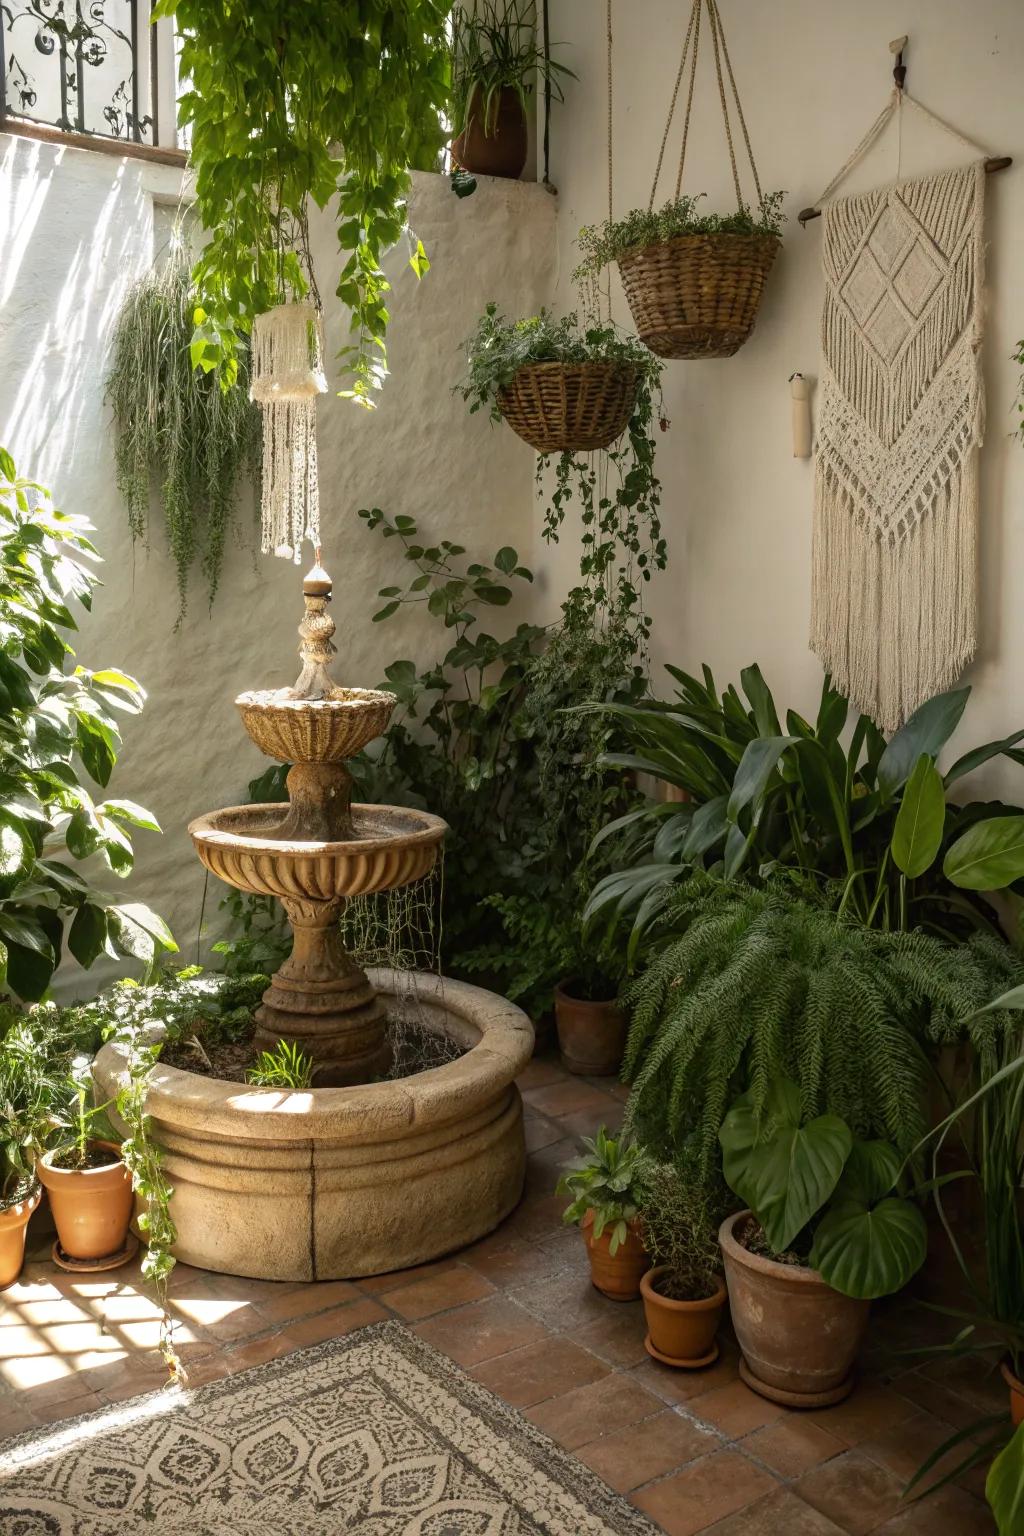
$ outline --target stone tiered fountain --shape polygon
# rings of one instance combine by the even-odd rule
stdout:
[[[389,1080],[388,1015],[408,1006],[409,976],[387,970],[363,971],[342,943],[339,919],[348,898],[407,885],[431,871],[447,827],[440,818],[415,809],[351,804],[351,778],[344,762],[385,730],[396,700],[387,692],[335,686],[327,672],[335,627],[327,612],[331,581],[318,566],[305,578],[300,677],[292,689],[242,694],[236,701],[249,737],[269,756],[293,763],[287,778],[289,804],[232,807],[200,817],[188,829],[205,867],[237,889],[280,898],[295,936],[292,954],[274,976],[256,1016],[256,1048],[292,1041],[314,1059],[313,1088],[304,1092],[254,1088],[160,1065],[146,1099],[174,1191],[172,1211],[179,1231],[177,1257],[200,1267],[271,1279],[341,1278],[407,1267],[452,1251],[491,1230],[517,1204],[525,1166],[521,1102],[513,1080],[532,1054],[533,1029],[521,1009],[479,988],[432,975],[416,976],[417,1026],[448,1038],[463,1054],[441,1066]],[[106,1046],[94,1067],[101,1092],[114,1094],[125,1069],[117,1048]]]

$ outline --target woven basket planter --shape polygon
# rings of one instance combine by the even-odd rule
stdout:
[[[518,369],[510,384],[499,391],[498,405],[502,415],[515,432],[540,453],[598,450],[608,447],[624,432],[635,404],[639,383],[639,369],[632,364],[610,361],[593,361],[576,364],[553,362],[527,364]]]
[[[618,263],[631,313],[639,336],[656,355],[669,359],[730,357],[743,345],[753,328],[767,278],[781,241],[772,235],[686,234],[624,253]]]

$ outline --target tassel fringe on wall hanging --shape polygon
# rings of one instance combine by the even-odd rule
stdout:
[[[835,201],[824,208],[823,264],[825,285],[821,408],[816,449],[811,645],[836,685],[885,731],[893,731],[925,699],[950,687],[975,653],[977,598],[978,451],[983,435],[984,409],[980,354],[982,317],[984,162]],[[833,188],[901,103],[893,101],[833,184]]]
[[[299,562],[304,537],[317,547],[320,542],[318,470],[316,435],[316,399],[327,387],[323,366],[323,330],[321,313],[311,303],[286,303],[256,317],[252,332],[250,397],[261,405],[263,424],[262,489],[262,550]]]

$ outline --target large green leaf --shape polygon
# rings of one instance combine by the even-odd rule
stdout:
[[[89,968],[98,955],[104,951],[107,946],[108,927],[106,914],[102,908],[87,901],[77,911],[68,933],[67,948],[83,968]]]
[[[763,1226],[770,1244],[778,1253],[785,1250],[834,1193],[853,1143],[850,1131],[843,1121],[832,1115],[821,1116],[801,1127],[799,1088],[783,1080],[773,1085],[760,1127],[747,1094],[728,1112],[718,1135],[723,1151],[723,1170],[730,1187],[751,1206]]]
[[[791,736],[774,735],[755,739],[748,743],[736,772],[727,808],[728,819],[736,824],[741,811],[751,804],[754,823],[758,820],[768,784],[784,753],[798,738]]]
[[[923,1264],[927,1250],[927,1227],[921,1211],[909,1201],[893,1196],[872,1207],[857,1199],[837,1200],[818,1225],[810,1257],[811,1264],[833,1288],[850,1297],[868,1299],[892,1293],[902,1288]]]
[[[852,1198],[870,1204],[878,1202],[892,1191],[900,1172],[901,1160],[897,1151],[890,1143],[879,1140],[864,1141],[856,1140],[846,1163],[837,1193],[838,1198]]]
[[[912,879],[924,874],[936,859],[942,840],[945,818],[945,794],[942,779],[931,756],[921,753],[905,787],[894,827],[891,845],[893,861],[902,873]]]
[[[943,862],[943,872],[952,883],[963,888],[975,890],[994,890],[1003,888],[1024,875],[1024,815],[990,818],[977,822],[950,847]]]
[[[965,754],[954,763],[945,775],[945,783],[947,787],[986,762],[999,755],[1011,753],[1016,744],[1024,738],[1024,727],[1004,739],[983,744]]]
[[[741,686],[751,704],[757,729],[762,736],[780,735],[780,724],[773,696],[761,673],[760,668],[755,664],[742,670],[740,676]]]
[[[971,688],[963,688],[935,696],[920,706],[888,743],[878,764],[877,782],[884,794],[890,797],[906,782],[920,756],[925,753],[935,759],[953,733],[963,713]]]
[[[1009,1442],[992,1463],[986,1480],[985,1491],[997,1523],[999,1536],[1019,1536],[1024,1527],[1024,1423],[1018,1426]]]

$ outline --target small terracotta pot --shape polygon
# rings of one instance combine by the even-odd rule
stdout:
[[[60,1149],[45,1154],[38,1166],[40,1180],[47,1190],[60,1246],[67,1257],[80,1260],[100,1259],[119,1252],[125,1245],[133,1208],[133,1195],[130,1176],[121,1158],[118,1144],[102,1141],[90,1145],[107,1148],[118,1156],[118,1161],[104,1166],[79,1170],[55,1167],[51,1161]]]
[[[571,996],[572,981],[563,981],[555,987],[555,1014],[559,1045],[563,1065],[572,1073],[593,1076],[618,1076],[625,1048],[628,1025],[627,1015],[612,1001],[594,1002]]]
[[[1003,1361],[1001,1365],[1001,1372],[1009,1388],[1011,1418],[1015,1428],[1024,1422],[1024,1383],[1015,1375],[1007,1361]]]
[[[610,1252],[612,1226],[606,1227],[598,1240],[593,1237],[593,1213],[588,1211],[580,1225],[590,1260],[592,1284],[603,1294],[615,1301],[632,1301],[639,1297],[641,1278],[649,1267],[649,1258],[645,1250],[638,1220],[634,1219],[628,1225],[628,1236],[612,1256]]]
[[[451,150],[453,161],[468,172],[518,180],[525,166],[528,147],[527,123],[519,97],[512,87],[503,87],[500,93],[496,112],[488,115],[486,134],[484,128],[481,92],[477,86],[469,102],[466,128],[452,141]]]
[[[42,1191],[38,1186],[32,1193],[0,1210],[0,1290],[17,1281],[23,1267],[28,1221],[41,1200]]]
[[[696,1369],[711,1365],[719,1356],[715,1338],[727,1298],[726,1285],[720,1277],[716,1277],[716,1289],[713,1295],[697,1300],[676,1300],[660,1294],[656,1287],[659,1278],[670,1273],[669,1266],[661,1265],[648,1271],[642,1278],[640,1287],[648,1331],[645,1347],[654,1358],[677,1368]]]
[[[828,1285],[816,1271],[799,1266],[782,1264],[749,1252],[733,1234],[753,1217],[748,1209],[725,1219],[718,1235],[722,1249],[733,1324],[742,1352],[739,1373],[748,1386],[770,1400],[792,1407],[828,1406],[844,1399],[854,1387],[853,1365],[868,1322],[870,1303],[844,1296]]]

